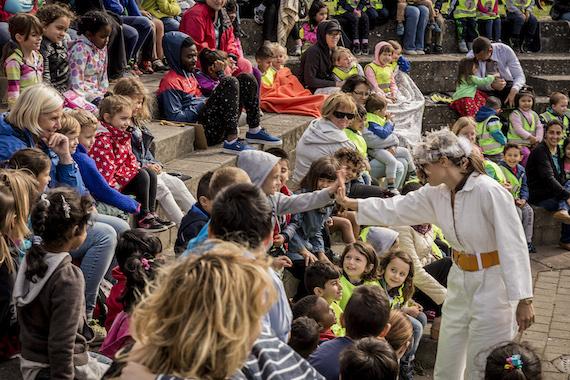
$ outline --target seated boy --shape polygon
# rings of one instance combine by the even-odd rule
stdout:
[[[293,316],[294,319],[304,316],[314,319],[319,325],[319,344],[337,337],[335,335],[330,328],[337,322],[336,317],[334,312],[325,299],[316,295],[310,295],[304,297],[295,303],[292,308]]]
[[[343,351],[340,358],[340,373],[342,380],[375,380],[379,379],[388,380],[398,380],[399,366],[397,357],[393,349],[385,340],[370,337],[361,339],[352,346]]]
[[[182,219],[177,235],[174,250],[177,255],[181,254],[185,249],[189,241],[198,235],[198,234],[203,227],[208,222],[212,199],[211,200],[209,189],[211,179],[213,175],[212,170],[203,175],[198,184],[197,191],[197,201]]]
[[[570,115],[568,112],[568,105],[569,101],[567,96],[560,92],[553,92],[550,97],[549,106],[544,113],[540,114],[540,118],[543,125],[545,125],[552,120],[556,119],[560,121],[564,127],[563,130],[564,137],[568,137],[568,130],[570,126]]]
[[[319,344],[320,328],[319,324],[314,319],[304,316],[302,316],[293,320],[288,345],[292,348],[302,357],[306,359],[312,354]]]
[[[501,100],[495,97],[491,96],[487,98],[485,105],[480,108],[475,117],[477,124],[476,129],[478,145],[481,147],[483,155],[488,159],[496,163],[497,163],[503,158],[503,146],[507,143],[507,139],[502,132],[502,123],[498,116],[501,111]]]
[[[336,337],[345,336],[345,330],[339,323],[342,311],[337,302],[342,298],[342,286],[340,282],[341,271],[331,263],[317,262],[306,268],[304,282],[308,294],[313,294],[325,299],[333,311],[337,322],[330,328]]]
[[[333,339],[320,345],[317,349],[309,358],[309,363],[322,375],[328,380],[338,380],[340,371],[339,364],[339,358],[342,351],[346,348],[353,345],[355,340],[367,337],[383,337],[388,333],[390,326],[388,323],[390,312],[390,307],[389,302],[382,288],[378,286],[368,285],[363,285],[355,288],[353,293],[347,304],[344,312],[341,316],[341,324],[346,330],[346,336]]]

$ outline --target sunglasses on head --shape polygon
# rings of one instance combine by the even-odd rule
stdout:
[[[347,113],[338,111],[334,111],[333,114],[335,118],[340,119],[346,118],[346,119],[350,120],[354,119],[355,116],[354,113]]]

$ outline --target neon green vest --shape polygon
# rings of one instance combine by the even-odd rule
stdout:
[[[500,153],[503,151],[503,147],[500,143],[496,141],[490,133],[487,127],[488,122],[492,119],[498,119],[497,115],[493,115],[482,121],[477,123],[476,131],[477,135],[478,144],[482,149],[484,155],[495,155]]]
[[[371,63],[366,66],[369,67],[373,70],[379,88],[383,90],[384,92],[389,93],[390,91],[390,84],[392,80],[393,71],[394,69],[389,65],[383,67],[378,65],[374,63]]]
[[[455,19],[466,18],[472,18],[476,17],[477,13],[477,0],[458,0],[457,5],[454,11],[453,15]]]
[[[562,120],[560,120],[560,116],[556,115],[551,112],[547,110],[547,111],[543,113],[540,115],[546,123],[547,123],[553,120],[557,120],[561,121],[565,129],[569,128],[570,123],[570,119],[568,115],[562,115]]]
[[[338,77],[340,81],[344,81],[351,76],[356,75],[358,75],[358,67],[359,66],[355,65],[351,67],[349,71],[345,71],[338,67],[334,67],[332,71],[334,75]]]
[[[494,16],[491,16],[485,13],[483,13],[478,10],[477,11],[477,19],[482,20],[491,20],[500,17],[498,14]],[[489,10],[492,10],[498,0],[484,0],[483,2],[483,6]]]
[[[405,285],[401,285],[398,289],[398,293],[397,295],[392,297],[388,295],[387,285],[383,277],[380,280],[380,284],[386,293],[386,295],[388,298],[390,302],[390,306],[392,310],[395,309],[401,309],[404,305],[405,307],[406,302],[403,295],[403,289]]]
[[[511,193],[516,200],[520,197],[520,192],[522,185],[522,178],[519,180],[513,173],[510,169],[506,167],[501,165],[501,169],[506,178],[506,179],[511,185],[512,186]]]
[[[505,184],[507,180],[504,174],[499,165],[489,160],[484,160],[484,168],[487,174],[492,178],[501,184]]]
[[[338,2],[338,0],[332,0],[330,1],[323,1],[323,3],[327,6],[328,10],[328,13],[329,17],[336,14],[336,10]]]
[[[272,87],[275,76],[276,76],[277,70],[271,66],[270,66],[262,76],[262,84],[268,87]]]
[[[356,147],[358,152],[365,158],[367,158],[367,144],[362,135],[357,131],[355,131],[349,128],[345,128],[344,131],[350,141],[354,143]]]
[[[337,15],[341,15],[347,12],[346,10],[339,5],[337,1],[335,1],[336,7],[335,11],[331,14]],[[351,6],[352,8],[356,9],[358,5],[359,1],[360,0],[346,0],[347,4]]]
[[[532,0],[514,0],[513,3],[515,6],[521,10],[526,10],[532,4]]]
[[[534,135],[535,135],[537,125],[538,121],[538,116],[533,110],[532,115],[532,121],[533,122],[529,123],[525,116],[519,110],[515,110],[519,115],[522,121],[524,130]],[[512,125],[509,125],[509,129],[507,137],[508,142],[518,144],[522,146],[530,146],[530,142],[527,140],[522,138],[516,134]]]
[[[371,0],[370,3],[373,9],[379,10],[383,9],[383,1],[381,0]]]

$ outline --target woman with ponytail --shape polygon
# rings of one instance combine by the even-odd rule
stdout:
[[[93,338],[93,333],[87,324],[85,312],[84,279],[80,268],[72,264],[69,252],[80,246],[85,240],[93,202],[89,196],[81,196],[72,189],[57,188],[42,195],[32,210],[31,219],[32,228],[34,232],[33,243],[22,262],[17,275],[13,293],[19,322],[22,347],[20,367],[24,380],[46,378],[71,379],[99,379],[108,366],[98,362],[94,355],[88,352],[87,342]]]
[[[348,199],[342,191],[337,192],[336,202],[348,209],[357,210],[357,222],[362,225],[416,225],[428,223],[440,226],[453,249],[453,264],[449,272],[447,296],[442,310],[443,316],[438,346],[434,377],[448,379],[483,378],[486,355],[475,355],[500,342],[513,339],[518,323],[518,331],[525,331],[534,320],[532,280],[525,236],[511,194],[498,183],[485,174],[481,156],[467,139],[457,136],[447,129],[428,133],[414,148],[414,156],[418,166],[418,174],[430,184],[408,194],[387,199],[374,198],[354,200]]]
[[[29,215],[30,205],[36,197],[36,191],[37,183],[32,176],[23,171],[15,170],[0,170],[0,361],[9,359],[19,352],[20,346],[18,338],[19,332],[16,316],[16,312],[12,298],[12,293],[20,260],[25,249],[25,239],[29,233],[27,223]]]

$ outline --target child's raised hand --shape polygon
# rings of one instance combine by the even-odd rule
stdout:
[[[276,270],[280,271],[284,268],[287,268],[292,267],[293,263],[292,263],[291,259],[286,256],[280,256],[278,257],[273,259],[271,266]]]
[[[218,73],[216,72],[224,71],[227,64],[227,62],[222,60],[216,60],[213,64],[212,69],[213,67],[214,72]]]

